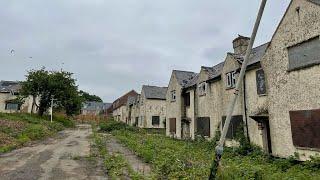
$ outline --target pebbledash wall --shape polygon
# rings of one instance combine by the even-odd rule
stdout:
[[[320,71],[319,60],[315,63],[300,69],[293,70],[289,69],[289,48],[304,42],[312,38],[317,38],[318,48],[313,50],[318,53],[318,58],[320,58],[320,42],[319,38],[320,32],[320,2],[316,0],[293,0],[289,6],[286,13],[278,27],[273,37],[262,62],[262,66],[265,71],[268,93],[268,108],[271,134],[271,138],[273,154],[277,156],[287,157],[294,154],[295,152],[299,153],[301,159],[308,159],[310,155],[314,155],[315,153],[319,153],[320,149],[304,148],[294,146],[293,142],[292,125],[290,121],[290,111],[309,110],[320,109]],[[319,127],[320,120],[315,126]],[[318,133],[318,137],[317,141],[320,141]],[[320,117],[315,117],[319,120]],[[304,140],[309,142],[309,139]],[[307,57],[309,53],[304,56]]]
[[[165,100],[149,99],[144,99],[143,102],[143,103],[140,107],[140,117],[143,117],[141,123],[140,125],[139,123],[139,127],[146,128],[165,128],[166,114],[166,102]],[[159,124],[160,125],[152,125],[152,117],[155,116],[159,116],[160,119]],[[145,98],[142,95],[141,98]]]
[[[173,72],[170,79],[170,81],[168,87],[166,98],[166,133],[168,136],[172,136],[177,138],[181,138],[181,96],[182,88],[178,81],[174,70]],[[170,132],[170,121],[171,119],[175,119],[176,121],[176,133]],[[174,101],[171,96],[173,91],[175,91],[176,97],[176,98]]]

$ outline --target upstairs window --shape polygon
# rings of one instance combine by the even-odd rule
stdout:
[[[300,69],[308,67],[315,65],[320,64],[320,43],[319,36],[314,38],[313,38],[288,48],[289,62],[288,70],[291,71]]]
[[[190,93],[186,93],[185,95],[184,93],[184,102],[185,106],[188,106],[186,107],[190,106]]]
[[[174,90],[172,91],[171,92],[171,100],[172,102],[176,101],[176,91]]]
[[[199,96],[203,96],[206,95],[206,86],[207,88],[206,82],[201,82],[203,83],[200,83],[198,87],[199,95]]]
[[[236,71],[233,71],[226,74],[226,84],[227,88],[235,88],[236,82]]]
[[[265,75],[263,69],[260,69],[256,71],[256,77],[257,93],[259,95],[264,95],[268,92],[266,90],[265,79]]]

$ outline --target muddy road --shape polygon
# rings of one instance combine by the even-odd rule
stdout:
[[[90,155],[90,136],[92,133],[91,125],[78,125],[76,129],[61,131],[57,137],[49,139],[45,141],[37,143],[29,147],[25,147],[0,156],[0,180],[58,180],[68,179],[83,180],[85,179],[94,180],[106,179],[106,176],[98,164],[95,160],[88,160]]]

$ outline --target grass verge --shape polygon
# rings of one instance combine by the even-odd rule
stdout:
[[[46,117],[40,117],[36,115],[27,114],[19,113],[8,114],[4,113],[0,113],[0,154],[3,153],[8,152],[14,149],[22,146],[31,141],[36,140],[40,140],[45,138],[51,136],[67,127],[73,127],[75,123],[71,120],[63,117],[54,117],[53,123],[50,123]]]

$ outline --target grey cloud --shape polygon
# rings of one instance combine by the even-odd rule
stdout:
[[[80,88],[99,95],[106,101],[111,101],[127,91],[133,89],[140,90],[142,84],[148,84],[166,86],[169,80],[172,69],[199,71],[201,65],[211,66],[223,60],[227,51],[232,51],[231,41],[239,34],[250,35],[260,1],[244,0],[240,1],[228,0],[223,1],[213,0],[196,1],[192,0],[164,0],[160,1],[138,0],[59,0],[52,1],[33,0],[12,0],[0,2],[0,33],[1,37],[0,50],[0,58],[1,64],[0,79],[17,80],[23,80],[27,70],[44,66],[48,68],[57,70],[62,68],[74,73]],[[269,41],[288,4],[289,0],[282,1],[269,1],[262,22],[257,39],[256,45]],[[9,53],[10,49],[16,49],[15,55]]]

